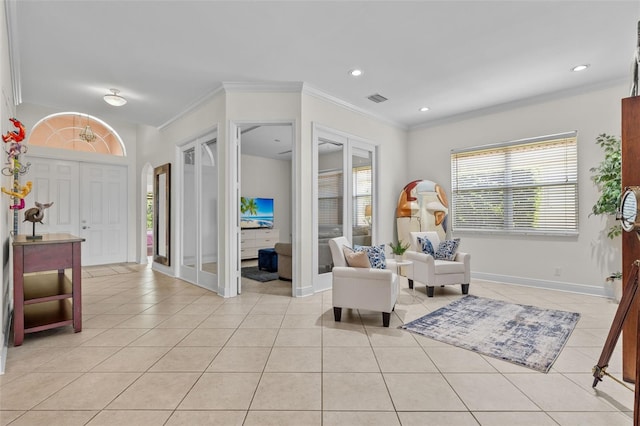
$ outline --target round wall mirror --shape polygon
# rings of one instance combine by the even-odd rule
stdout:
[[[626,187],[621,199],[620,205],[621,225],[624,231],[629,232],[640,230],[640,215],[638,210],[640,194],[640,187],[638,186]]]

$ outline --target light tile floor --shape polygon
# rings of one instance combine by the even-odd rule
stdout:
[[[226,300],[198,287],[151,271],[148,267],[126,265],[107,273],[104,268],[83,280],[84,328],[76,335],[67,327],[26,336],[23,346],[9,348],[5,375],[0,376],[0,425],[351,425],[632,425],[633,393],[607,377],[593,390],[591,369],[596,363],[618,305],[607,299],[482,281],[471,282],[471,294],[539,306],[580,312],[583,317],[550,373],[544,374],[415,335],[396,328],[461,297],[459,286],[436,289],[436,297],[427,299],[423,286],[410,291],[404,279],[390,328],[381,327],[381,313],[345,311],[341,324],[333,321],[330,291],[307,298],[290,298],[290,282],[263,283],[244,280],[242,296]],[[619,377],[622,365],[619,345],[607,371]]]

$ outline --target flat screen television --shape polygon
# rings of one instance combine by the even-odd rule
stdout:
[[[274,209],[273,211],[274,202],[274,198],[257,198],[241,197],[241,229],[273,228],[274,220]]]

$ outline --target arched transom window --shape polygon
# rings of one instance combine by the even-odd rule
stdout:
[[[65,112],[48,116],[39,121],[34,127],[29,137],[29,145],[37,145],[46,147],[98,153],[120,156],[126,156],[126,151],[122,140],[112,127],[103,121],[95,117],[86,114],[71,112]]]

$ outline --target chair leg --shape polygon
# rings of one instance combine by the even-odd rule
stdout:
[[[333,307],[334,313],[334,319],[336,322],[340,322],[341,320],[341,316],[342,308],[340,307]]]
[[[383,326],[385,327],[389,327],[390,321],[390,313],[383,312],[382,314],[383,318]]]
[[[413,279],[408,279],[408,283],[409,289],[413,289],[414,283],[413,284]]]
[[[462,284],[461,286],[462,290],[462,294],[467,295],[469,291],[469,284]]]
[[[433,297],[434,295],[434,287],[432,286],[427,286],[426,288],[426,292],[428,297]]]

